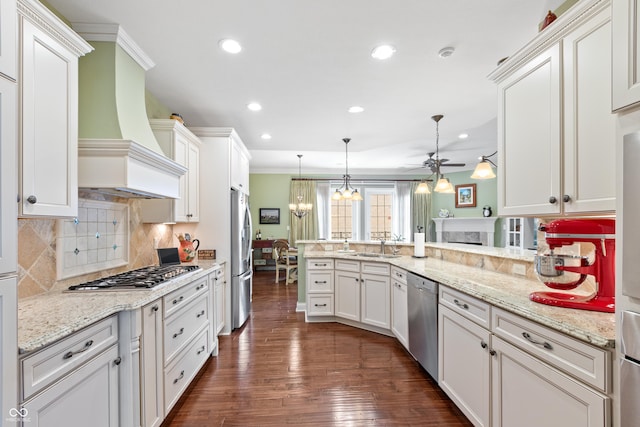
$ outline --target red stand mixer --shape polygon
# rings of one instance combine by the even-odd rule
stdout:
[[[530,294],[530,300],[540,303],[562,307],[613,313],[615,309],[615,219],[559,219],[540,226],[539,230],[545,232],[545,238],[551,253],[535,256],[535,268],[539,278],[547,286],[554,289],[563,290],[573,289],[582,284],[589,275],[594,276],[597,288],[595,294],[584,296],[560,292],[534,292]],[[590,264],[588,257],[577,255],[560,255],[554,254],[554,250],[563,246],[568,246],[582,242],[592,243],[595,248],[595,260]]]

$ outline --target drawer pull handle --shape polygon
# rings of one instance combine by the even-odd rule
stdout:
[[[200,290],[204,288],[205,284],[204,283],[196,287],[196,290]]]
[[[157,312],[159,310],[159,306],[157,304],[153,306],[152,309],[153,312]]]
[[[173,382],[175,384],[184,377],[184,370],[182,370],[179,376],[177,377],[179,378],[174,379]]]
[[[180,328],[180,330],[176,333],[173,334],[173,338],[175,339],[176,338],[180,335],[184,333],[184,328]]]
[[[462,308],[466,310],[469,308],[468,304],[464,303],[460,303],[457,299],[454,299],[453,301],[455,305]]]
[[[526,339],[533,344],[541,346],[545,348],[546,349],[551,350],[553,349],[552,345],[545,341],[543,342],[538,341],[531,337],[529,333],[525,332],[522,332],[522,336]]]
[[[119,366],[120,365],[122,360],[121,357],[117,357],[114,361],[113,363],[117,366]]]
[[[205,314],[205,310],[203,310],[195,316],[197,317],[198,318],[199,318]]]
[[[74,351],[70,351],[64,354],[63,359],[65,360],[70,358],[77,354],[82,353],[89,349],[92,345],[93,344],[93,340],[88,340],[90,341],[87,341],[82,349]]]
[[[313,283],[318,284],[325,284],[328,282],[326,281],[316,281]]]
[[[179,303],[184,300],[184,296],[180,296],[179,298],[173,300],[173,303],[174,305]]]
[[[204,345],[197,351],[197,355],[199,355],[203,352],[205,351],[205,347]]]
[[[318,303],[314,304],[316,307],[326,307],[327,305],[326,303],[322,304],[316,304]]]

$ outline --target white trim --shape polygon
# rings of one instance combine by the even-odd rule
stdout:
[[[296,312],[305,312],[306,314],[306,302],[302,302],[298,301],[296,307]]]

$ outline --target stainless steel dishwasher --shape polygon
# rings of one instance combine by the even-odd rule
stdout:
[[[412,273],[407,273],[408,318],[409,351],[425,370],[437,381],[438,377],[438,352],[437,323],[438,315],[437,311],[438,305],[438,283]]]

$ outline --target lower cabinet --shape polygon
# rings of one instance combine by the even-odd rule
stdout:
[[[163,317],[162,298],[142,308],[142,323],[140,378],[141,420],[142,426],[149,427],[160,426],[165,416],[163,398],[163,372],[164,364],[163,341]]]
[[[307,318],[317,316],[334,316],[335,311],[334,306],[335,297],[334,290],[334,259],[307,259],[306,264],[307,302]]]
[[[393,266],[391,268],[391,284],[392,288],[391,293],[391,330],[403,346],[408,349],[408,305],[406,271]]]
[[[216,272],[216,279],[214,293],[215,309],[214,307],[215,329],[215,334],[218,335],[223,329],[225,325],[225,301],[226,277],[226,273],[224,263],[220,270]]]
[[[21,419],[23,425],[38,426],[116,427],[120,425],[119,416],[119,366],[121,362],[118,346],[118,317],[112,316],[62,339],[33,354],[29,354],[20,360],[22,410],[24,414]]]
[[[611,373],[611,354],[605,350],[594,347],[457,291],[441,286],[439,310],[439,385],[475,426],[516,427],[561,426],[601,427],[609,426],[611,421],[610,383]]]

